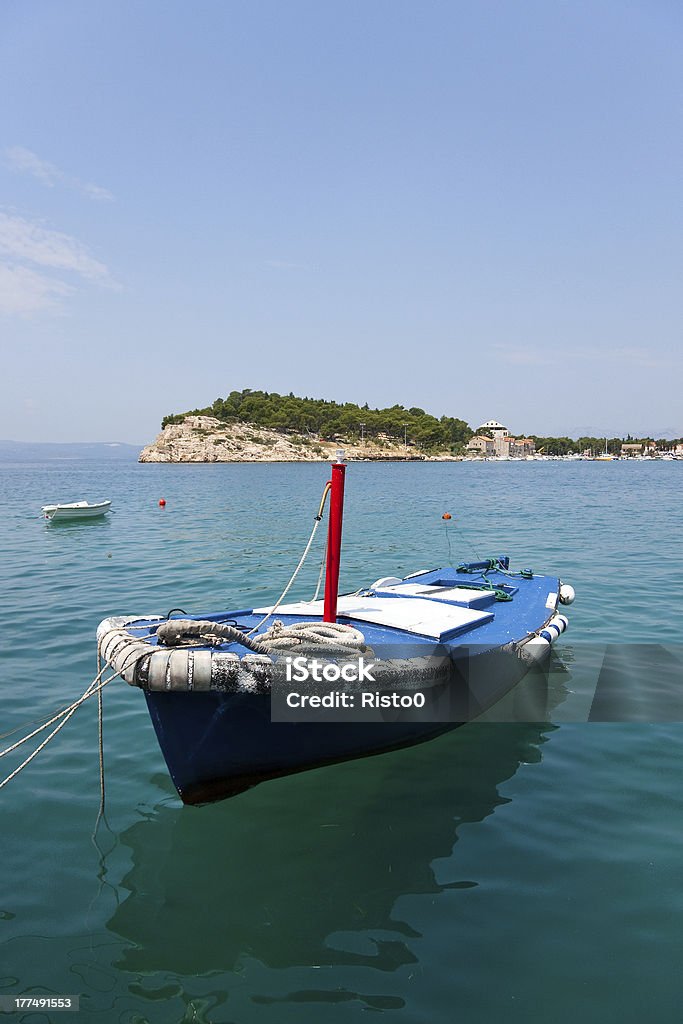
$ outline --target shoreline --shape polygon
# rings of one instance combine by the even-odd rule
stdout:
[[[453,453],[442,448],[427,454],[406,438],[402,443],[385,436],[361,439],[324,438],[307,432],[286,432],[245,422],[226,423],[205,415],[189,415],[180,423],[167,424],[153,442],[140,451],[137,462],[162,464],[259,463],[332,462],[342,451],[345,461],[382,463],[433,462],[488,462],[603,461],[654,461],[673,460],[678,457],[672,452],[653,455],[613,455],[602,452],[592,456],[577,453],[558,455],[541,452],[507,455]]]
[[[503,457],[475,458],[464,456],[423,456],[402,458],[396,456],[359,458],[352,455],[345,455],[343,461],[348,464],[370,463],[375,464],[442,464],[459,463],[463,464],[500,463],[561,462],[573,463],[582,462],[617,462],[630,463],[653,462],[683,462],[683,457],[677,456],[633,457],[614,456],[609,458],[574,456],[546,456],[517,458],[513,457]],[[317,458],[269,458],[205,459],[198,458],[178,459],[138,459],[138,464],[173,465],[235,465],[246,464],[250,465],[263,464],[328,464],[333,460],[330,456]]]

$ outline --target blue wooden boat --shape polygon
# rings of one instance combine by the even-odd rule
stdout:
[[[554,576],[511,570],[508,558],[502,556],[462,565],[415,572],[404,578],[384,577],[349,595],[337,596],[343,504],[344,465],[338,461],[332,468],[327,564],[325,600],[207,613],[192,617],[114,617],[102,621],[98,630],[99,653],[128,683],[141,688],[173,782],[185,804],[204,803],[236,794],[267,779],[425,741],[473,719],[499,701],[548,651],[568,624],[558,605],[573,601],[573,589]]]

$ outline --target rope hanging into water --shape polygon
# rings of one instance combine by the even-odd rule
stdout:
[[[467,544],[474,554],[477,560],[482,560],[482,557],[470,537],[469,532],[466,532],[459,521],[459,517],[452,520],[452,527],[463,541],[463,542]],[[450,547],[449,549],[449,555],[450,553]]]
[[[115,671],[107,678],[103,679],[104,673],[109,666],[105,663],[80,697],[69,705],[61,709],[46,721],[26,735],[0,752],[0,758],[10,754],[48,728],[56,722],[58,723],[49,735],[8,775],[0,781],[0,790],[6,785],[31,763],[34,759],[49,743],[66,724],[82,704],[96,694],[100,695],[103,688],[119,676],[119,672]],[[134,650],[134,653],[139,660],[140,653]],[[98,655],[98,666],[100,660]]]
[[[47,722],[0,753],[0,757],[7,755],[54,723],[57,719],[62,718],[57,726],[32,752],[19,766],[0,782],[0,790],[25,768],[48,744],[64,726],[83,703],[115,678],[117,674],[113,674],[103,682],[99,682],[97,687],[93,686],[97,680],[91,683],[82,696],[65,710],[59,713]]]
[[[105,777],[104,754],[103,727],[103,704],[102,689],[99,689],[97,694],[98,702],[98,740],[99,762],[100,794],[100,804],[93,835],[96,835],[100,820],[105,817]],[[98,677],[102,671],[101,652],[98,644],[97,659]]]

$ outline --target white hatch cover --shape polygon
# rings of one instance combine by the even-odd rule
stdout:
[[[489,590],[471,589],[464,587],[444,587],[432,585],[402,583],[376,589],[378,596],[393,594],[428,598],[439,601],[472,607],[481,607],[491,604],[494,599],[493,591]]]
[[[338,598],[337,616],[375,624],[438,640],[445,641],[493,619],[493,613],[416,597],[397,598],[365,597],[349,595]],[[323,601],[281,605],[277,610],[280,614],[310,616],[323,614]],[[266,614],[271,608],[253,609],[256,614]]]

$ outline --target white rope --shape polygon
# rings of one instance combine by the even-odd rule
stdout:
[[[97,695],[98,705],[98,737],[99,759],[100,789],[100,804],[94,832],[96,834],[100,819],[104,817],[105,807],[105,778],[104,755],[103,728],[103,707],[102,688],[100,688]],[[100,646],[98,642],[97,653],[97,659],[98,677],[102,671],[102,659]]]
[[[4,779],[0,783],[0,790],[10,781],[40,753],[57,733],[62,729],[67,722],[73,715],[81,704],[91,696],[117,677],[115,673],[98,686],[97,691],[90,688],[73,704],[56,727],[38,746],[21,764]],[[28,740],[31,736],[27,736],[16,744],[11,749],[15,748]],[[46,729],[51,722],[42,727]],[[3,751],[3,754],[10,751]],[[35,732],[42,731],[40,729]]]
[[[52,731],[21,764],[0,782],[0,790],[22,771],[47,745],[64,726],[82,704],[95,694],[100,693],[103,688],[119,676],[120,672],[115,671],[107,678],[102,680],[103,673],[109,667],[106,663],[80,697],[70,705],[56,714],[49,720],[9,747],[0,752],[0,757],[7,755],[60,719],[59,723]],[[132,653],[139,657],[147,656],[145,651],[141,656],[136,648]],[[125,664],[120,671],[124,671],[127,666]]]
[[[311,534],[298,564],[284,590],[275,604],[259,623],[251,629],[247,635],[253,634],[273,615],[284,599],[295,580],[306,559],[312,544],[319,524],[322,519],[324,507],[328,496],[331,490],[332,485],[329,480],[324,488],[319,507]]]
[[[311,600],[311,603],[315,603],[318,599],[325,567],[326,563],[327,547],[327,542],[326,542],[321,562],[319,575],[315,592]]]
[[[12,780],[21,770],[27,766],[67,722],[75,712],[77,708],[75,706],[40,745],[12,772],[3,780],[0,783],[0,789]]]
[[[66,715],[69,715],[74,711],[87,699],[96,692],[95,688],[107,666],[105,666],[92,681],[78,700],[63,708],[37,728],[10,746],[0,752],[0,758],[10,753],[38,734],[46,729],[55,722]],[[107,682],[116,677],[112,676]]]
[[[0,734],[0,740],[5,740],[24,729],[40,723],[46,724],[43,717],[38,718],[22,722],[5,732]],[[58,707],[56,712],[57,714],[65,713],[71,705],[64,705]],[[46,712],[46,715],[49,716],[51,712]],[[0,756],[2,756],[1,751]]]
[[[275,604],[261,620],[249,631],[247,635],[251,635],[257,631],[268,619],[272,617],[282,602],[289,591],[305,561],[314,539],[320,520],[316,517],[312,531],[303,553],[295,570],[285,588]]]
[[[363,650],[365,646],[365,638],[362,632],[347,624],[320,622],[299,622],[286,626],[277,619],[269,630],[256,638],[260,644],[271,650],[283,649],[291,651],[296,650],[305,650],[326,655],[339,654],[348,654],[352,651]]]
[[[0,752],[0,758],[9,754],[57,722],[56,726],[52,731],[21,764],[0,782],[0,790],[24,769],[48,744],[66,724],[80,706],[94,694],[98,694],[98,705],[101,799],[100,810],[102,814],[104,805],[103,776],[102,709],[101,692],[105,686],[123,673],[128,666],[124,665],[102,682],[102,676],[109,665],[105,664],[80,697],[70,705],[64,707],[35,729]],[[299,623],[300,632],[287,637],[288,630],[276,623],[266,635],[272,646],[279,646],[295,638],[300,642],[337,648],[344,651],[361,646],[364,640],[363,635],[347,626],[336,627],[340,631],[347,631],[345,638],[337,634],[333,637],[329,633],[324,636],[319,633],[320,623],[303,624]],[[275,604],[256,626],[251,629],[247,635],[252,635],[275,613],[294,583],[308,555],[322,517],[322,511],[329,489],[329,483],[324,490],[319,510],[306,546],[296,567],[285,588]],[[320,589],[324,562],[324,556],[314,599],[316,601]],[[131,653],[139,658],[147,656],[146,650],[141,655],[137,649]],[[137,626],[131,625],[128,629],[150,629],[145,625]],[[150,631],[147,636],[136,638],[143,641],[153,635]],[[101,654],[98,647],[98,665]]]

